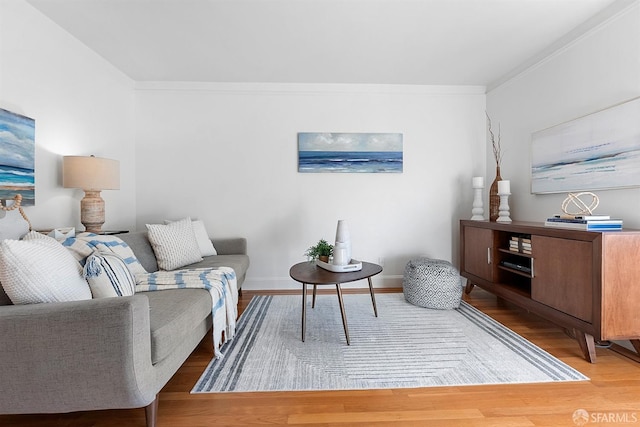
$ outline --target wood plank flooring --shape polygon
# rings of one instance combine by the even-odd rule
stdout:
[[[590,364],[582,358],[578,344],[561,329],[537,317],[496,299],[493,295],[476,288],[465,300],[591,378],[585,382],[483,386],[441,387],[409,389],[320,392],[281,392],[206,394],[190,395],[190,391],[213,355],[210,340],[205,339],[160,394],[158,427],[237,426],[261,425],[314,426],[518,426],[577,426],[572,417],[575,411],[583,409],[588,412],[588,425],[640,425],[640,364],[608,349],[597,348],[597,364]],[[0,416],[0,426],[46,427],[61,426],[145,426],[144,409],[82,412],[69,414]],[[244,309],[255,293],[245,291],[240,302],[240,310]]]

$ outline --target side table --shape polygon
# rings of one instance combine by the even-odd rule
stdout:
[[[343,326],[345,333],[347,344],[350,345],[350,340],[344,307],[341,286],[339,286],[343,283],[353,282],[358,280],[367,279],[375,316],[378,317],[374,291],[372,284],[371,277],[383,271],[382,267],[376,264],[366,262],[362,262],[363,267],[360,271],[350,272],[332,272],[319,267],[314,262],[302,262],[295,265],[290,268],[290,277],[296,281],[302,283],[302,341],[305,342],[306,314],[307,284],[313,284],[313,291],[312,308],[315,308],[316,291],[318,285],[330,285],[335,284],[341,313]]]

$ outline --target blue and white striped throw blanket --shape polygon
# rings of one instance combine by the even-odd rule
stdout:
[[[235,271],[228,267],[188,269],[171,271],[160,271],[152,273],[147,272],[137,259],[129,246],[116,236],[98,235],[92,233],[82,232],[71,238],[67,238],[63,244],[83,266],[86,258],[94,252],[113,253],[122,258],[129,269],[136,279],[136,291],[150,291],[185,288],[196,288],[208,290],[212,298],[213,340],[215,358],[222,356],[219,349],[222,342],[223,331],[226,340],[231,340],[235,335],[237,311],[238,292]]]

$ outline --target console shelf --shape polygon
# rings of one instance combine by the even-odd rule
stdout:
[[[470,293],[475,285],[574,332],[586,359],[593,363],[596,361],[595,342],[606,340],[630,340],[634,347],[640,351],[640,318],[637,313],[640,306],[640,264],[640,230],[597,232],[544,227],[541,223],[512,222],[508,223],[462,220],[460,224],[461,275],[467,279],[466,293]]]

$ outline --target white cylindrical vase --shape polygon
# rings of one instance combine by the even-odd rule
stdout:
[[[345,265],[351,263],[351,244],[350,235],[347,223],[345,220],[339,220],[337,225],[336,236],[334,247],[334,263],[336,263],[335,258],[336,247],[344,248],[346,261],[344,264],[337,264],[340,265]]]
[[[347,223],[345,220],[339,220],[337,226],[335,242],[350,242],[350,235]]]
[[[333,253],[333,264],[341,266],[346,265],[350,263],[349,249],[347,244],[343,242],[336,242],[334,246]]]

